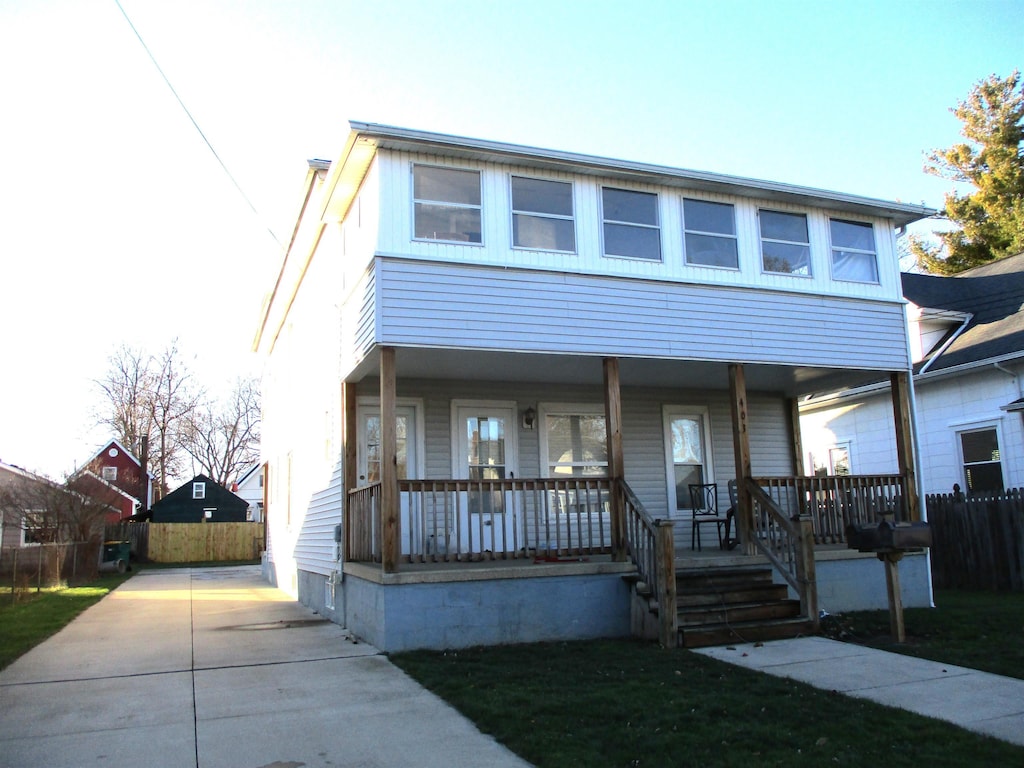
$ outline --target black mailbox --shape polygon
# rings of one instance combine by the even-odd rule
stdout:
[[[847,544],[849,548],[864,552],[879,552],[914,549],[932,546],[932,536],[930,526],[927,522],[894,523],[884,520],[876,525],[847,525],[846,530]]]

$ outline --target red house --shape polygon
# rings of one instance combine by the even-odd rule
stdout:
[[[112,515],[111,523],[124,519],[149,508],[152,502],[152,475],[143,469],[140,460],[117,440],[112,440],[87,461],[85,465],[72,476],[69,485],[83,493],[95,496],[108,496],[114,493],[119,513],[116,517]]]

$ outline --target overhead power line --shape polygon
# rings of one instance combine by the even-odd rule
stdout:
[[[283,252],[285,247],[270,227],[265,223],[263,218],[217,152],[157,61],[155,57],[121,4],[119,0],[113,0],[117,6],[163,80],[226,175],[258,220],[263,224],[270,236]]]

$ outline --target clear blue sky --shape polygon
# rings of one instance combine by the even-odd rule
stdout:
[[[939,207],[949,184],[921,172],[924,151],[957,142],[959,125],[948,110],[983,76],[1013,72],[1024,60],[1024,3],[1019,0],[840,2],[485,2],[302,0],[122,0],[123,7],[214,147],[260,213],[258,219],[237,193],[158,74],[113,0],[0,0],[0,245],[3,249],[0,307],[3,351],[0,385],[0,459],[58,477],[86,460],[107,436],[91,428],[97,395],[91,382],[104,374],[107,356],[121,343],[158,349],[177,335],[200,379],[216,390],[237,372],[258,370],[248,351],[262,294],[281,254],[267,230],[286,240],[297,208],[307,158],[337,159],[351,119],[780,181]]]

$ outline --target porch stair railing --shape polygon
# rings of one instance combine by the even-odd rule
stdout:
[[[772,488],[772,480],[765,478],[753,478],[746,481],[746,488],[750,494],[753,506],[753,530],[749,538],[755,550],[765,556],[775,569],[794,590],[800,599],[800,614],[810,622],[815,632],[819,626],[818,604],[814,554],[814,523],[811,515],[801,508],[791,515],[764,488]]]

